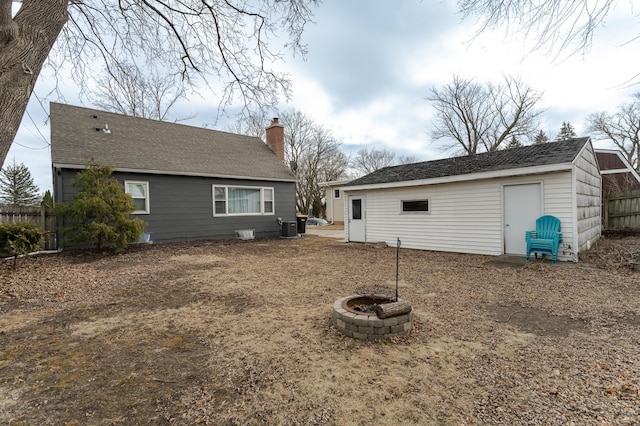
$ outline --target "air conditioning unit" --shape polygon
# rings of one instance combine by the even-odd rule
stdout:
[[[283,221],[281,227],[282,225],[282,237],[286,237],[289,238],[293,237],[297,237],[298,232],[297,227],[297,221]]]

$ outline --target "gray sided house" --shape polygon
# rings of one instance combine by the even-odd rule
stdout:
[[[535,220],[541,215],[554,215],[560,219],[563,241],[560,247],[559,260],[578,261],[579,253],[588,250],[601,235],[601,215],[600,211],[601,179],[595,153],[589,138],[577,138],[571,140],[534,145],[479,154],[384,168],[349,183],[342,188],[345,195],[345,241],[396,243],[396,237],[401,239],[402,247],[429,250],[491,255],[513,254],[525,255],[525,231],[535,229]]]
[[[58,202],[69,202],[77,192],[71,185],[78,172],[86,168],[91,161],[112,167],[114,176],[132,197],[138,208],[134,215],[147,222],[146,233],[150,234],[151,240],[159,242],[198,239],[233,238],[238,230],[253,230],[255,237],[280,236],[279,218],[295,222],[295,178],[284,164],[284,137],[283,128],[276,118],[267,130],[267,146],[258,138],[178,124],[134,117],[56,103],[50,105],[54,200]]]

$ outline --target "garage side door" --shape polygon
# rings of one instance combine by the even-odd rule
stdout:
[[[504,185],[504,218],[505,254],[513,254],[522,255],[526,254],[525,232],[529,230],[535,230],[535,220],[542,215],[542,191],[540,182],[534,184],[512,185]]]

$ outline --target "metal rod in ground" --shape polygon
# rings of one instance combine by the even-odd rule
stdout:
[[[397,240],[396,261],[396,285],[395,300],[397,303],[398,299],[398,292],[399,272],[399,250],[401,243],[401,242],[398,236]]]

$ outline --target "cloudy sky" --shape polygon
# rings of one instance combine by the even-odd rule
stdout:
[[[452,156],[427,137],[433,114],[432,106],[425,99],[430,89],[448,83],[454,74],[475,78],[481,82],[500,81],[505,74],[516,76],[544,94],[541,106],[545,111],[540,128],[552,139],[557,133],[563,121],[570,121],[579,136],[585,135],[585,119],[590,113],[603,110],[612,111],[640,88],[627,83],[640,71],[639,41],[629,41],[638,34],[640,11],[632,9],[631,2],[621,2],[608,17],[604,26],[596,31],[592,49],[584,55],[555,55],[546,51],[529,52],[530,42],[513,33],[507,35],[504,30],[488,32],[474,38],[476,27],[473,21],[462,21],[453,1],[404,0],[400,2],[373,0],[359,1],[325,0],[316,11],[315,24],[308,26],[304,39],[310,50],[305,59],[289,57],[280,67],[292,76],[294,97],[281,108],[294,108],[302,111],[333,132],[347,153],[354,153],[362,147],[385,148],[401,155],[412,155],[423,161]],[[48,113],[48,103],[32,98],[18,134],[5,163],[25,163],[29,168],[41,191],[51,188]],[[184,101],[173,110],[175,117],[195,116],[183,124],[198,126],[213,123],[216,105],[206,104],[203,96]],[[66,103],[82,105],[75,87],[60,75]],[[52,87],[52,77],[43,75],[36,86],[35,93],[42,100]],[[216,122],[216,129],[227,130],[232,122]],[[595,141],[596,147],[611,147],[606,141]]]

